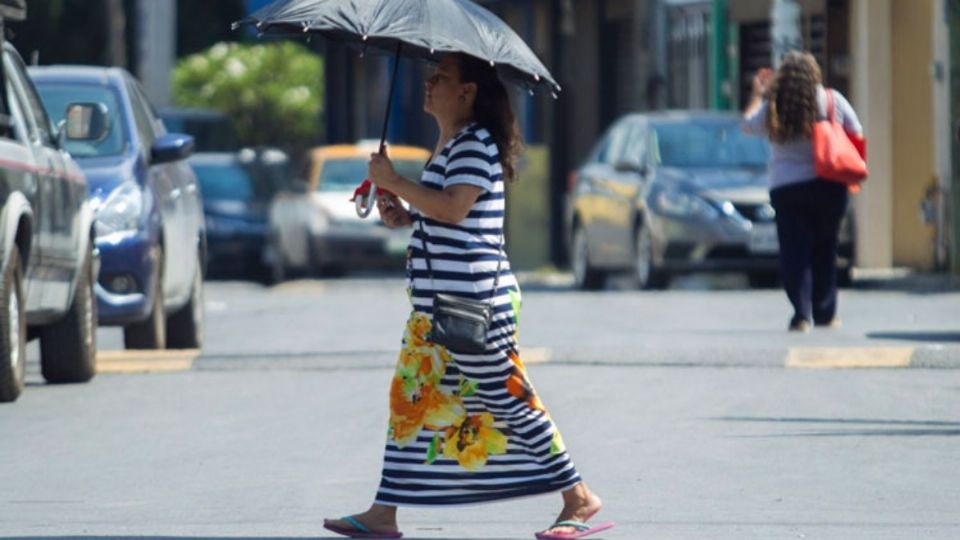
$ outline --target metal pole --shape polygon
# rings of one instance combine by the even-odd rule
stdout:
[[[396,82],[399,62],[400,62],[402,43],[398,42],[393,66],[393,70],[391,78],[391,83],[389,89],[388,99],[385,117],[383,124],[379,150],[380,154],[385,154],[386,146],[386,139],[390,115],[394,99],[394,90]]]

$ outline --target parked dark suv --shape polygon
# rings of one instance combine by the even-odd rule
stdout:
[[[98,255],[93,242],[93,213],[88,202],[85,175],[63,147],[66,136],[83,140],[98,119],[98,110],[90,104],[77,104],[70,110],[68,122],[58,128],[53,126],[16,50],[6,41],[2,46],[3,65],[0,74],[0,249],[0,403],[16,400],[24,386],[27,338],[40,338],[41,370],[44,377],[50,383],[85,382],[95,375],[97,309],[94,288],[98,267]],[[0,4],[0,19],[24,12],[22,6],[10,11],[10,1]]]

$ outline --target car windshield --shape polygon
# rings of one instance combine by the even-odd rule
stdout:
[[[241,166],[234,164],[197,164],[192,165],[200,183],[202,197],[206,200],[225,200],[248,201],[252,199],[254,194],[251,177]]]
[[[89,84],[60,84],[37,82],[36,86],[46,109],[55,125],[65,119],[67,105],[71,103],[85,102],[101,103],[105,105],[108,111],[108,129],[103,139],[95,141],[66,140],[65,149],[76,158],[111,156],[123,154],[128,144],[126,124],[124,115],[118,113],[120,100],[114,90],[105,86]]]
[[[324,160],[320,174],[318,191],[353,191],[368,175],[368,160],[360,158],[335,158]],[[416,181],[420,179],[425,163],[419,160],[397,159],[392,162],[397,173],[406,178]]]
[[[682,122],[653,125],[651,146],[655,162],[660,165],[671,167],[761,167],[767,165],[769,146],[764,138],[743,133],[738,122]]]

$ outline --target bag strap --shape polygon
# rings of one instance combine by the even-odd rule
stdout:
[[[836,122],[835,113],[835,100],[833,91],[831,88],[825,87],[824,90],[825,90],[827,111],[827,120],[831,122]]]
[[[420,238],[424,253],[424,257],[429,277],[431,282],[431,286],[433,286],[434,280],[428,245],[427,236],[423,227],[424,215],[418,211],[417,214],[418,226],[420,233]],[[501,232],[498,253],[498,260],[494,283],[490,296],[491,304],[496,294],[498,289],[503,259],[504,236],[502,230]]]

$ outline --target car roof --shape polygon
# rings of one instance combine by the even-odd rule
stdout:
[[[239,162],[238,155],[232,152],[200,152],[192,154],[188,159],[188,163],[192,163],[208,165],[227,165]]]
[[[313,160],[321,161],[333,158],[365,158],[378,150],[377,142],[372,143],[327,145],[313,148],[308,152]],[[426,149],[421,147],[402,145],[390,145],[387,150],[392,159],[411,159],[424,160],[430,157],[431,153]]]
[[[106,85],[117,85],[123,82],[126,77],[132,77],[125,69],[117,67],[111,67],[80,65],[53,65],[51,66],[32,66],[28,68],[30,76],[37,82],[53,82],[74,83],[79,82]]]
[[[644,120],[656,123],[676,123],[692,121],[738,121],[740,118],[740,113],[733,111],[701,110],[667,110],[663,111],[659,111],[627,114],[620,119],[624,121]]]

